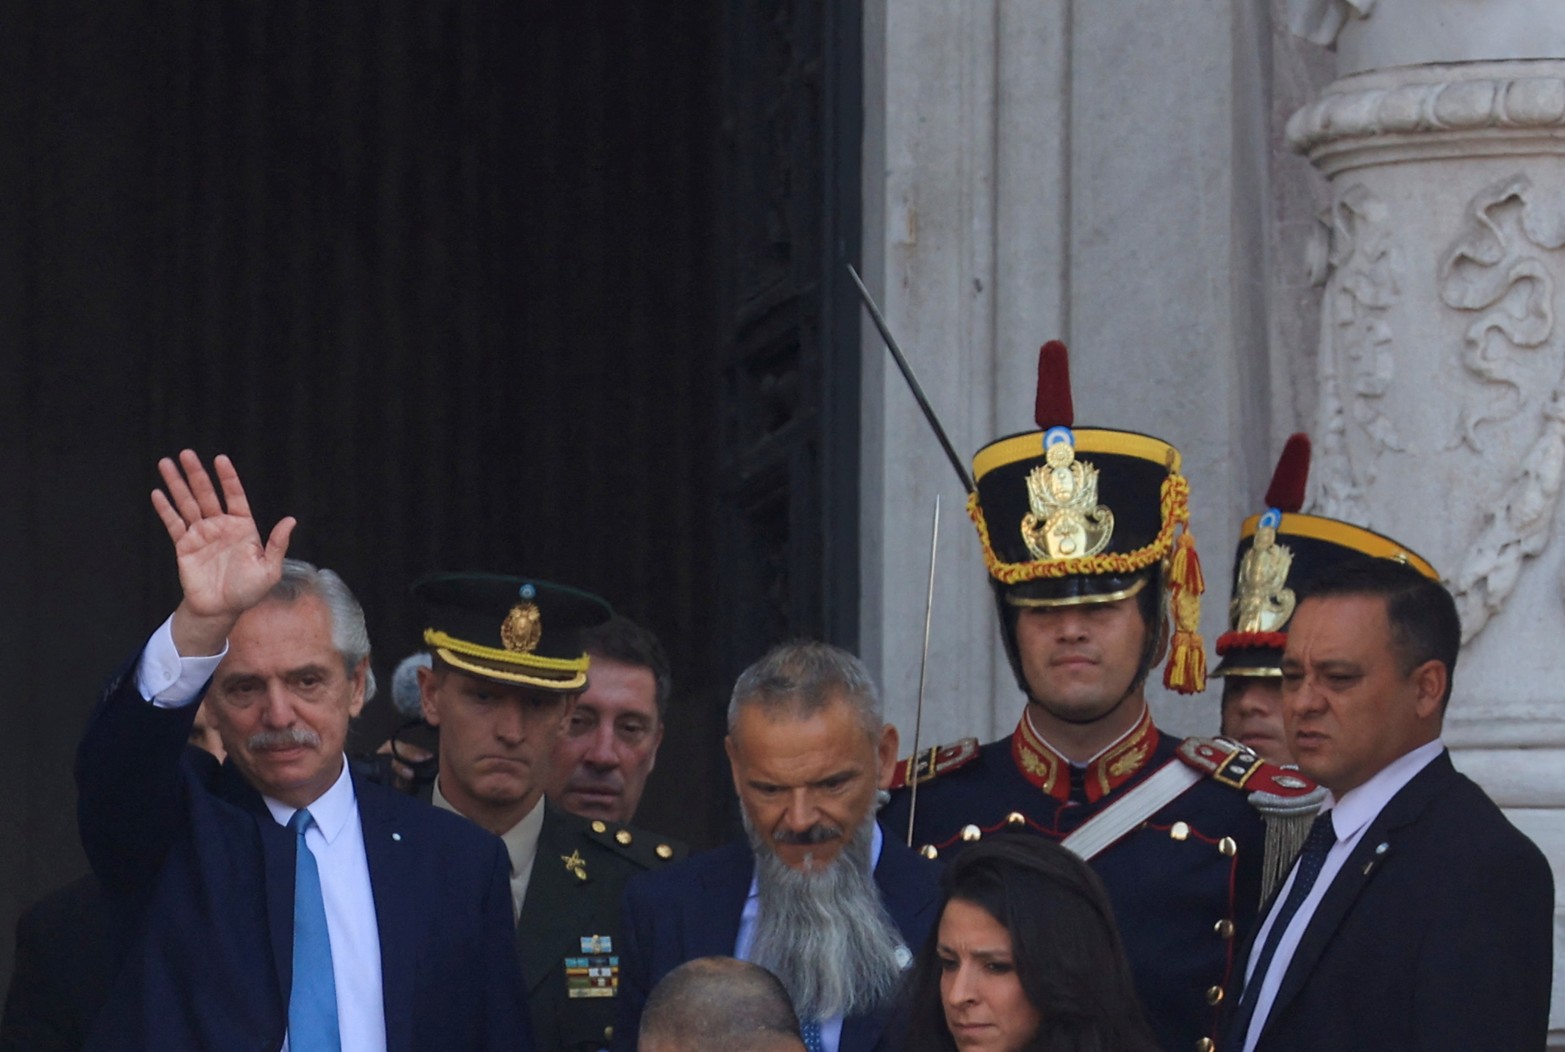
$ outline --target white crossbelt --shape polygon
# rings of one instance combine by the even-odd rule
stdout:
[[[1089,860],[1122,837],[1206,776],[1177,759],[1169,762],[1092,819],[1064,839],[1060,844],[1085,860]]]

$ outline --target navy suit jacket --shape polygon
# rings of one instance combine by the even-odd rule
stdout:
[[[50,893],[24,911],[17,923],[13,977],[0,1023],[0,1052],[81,1052],[89,1025],[96,1017],[123,959],[124,926],[105,900],[95,879],[89,875]]]
[[[737,841],[658,871],[636,876],[626,886],[621,933],[622,938],[619,1007],[613,1045],[615,1052],[630,1052],[636,1045],[643,1006],[652,988],[667,973],[686,961],[713,955],[733,956],[743,910],[753,875],[754,858],[747,842]],[[939,868],[886,835],[874,876],[884,904],[910,951],[916,956],[938,918],[940,905]],[[844,1019],[839,1052],[865,1052],[886,1047],[882,1042],[888,1013],[884,1011]]]
[[[1478,1049],[1541,1050],[1546,1043],[1552,971],[1553,880],[1547,860],[1528,838],[1515,829],[1479,787],[1455,770],[1447,753],[1442,753],[1405,786],[1372,822],[1323,897],[1293,957],[1256,1047],[1259,1052],[1434,1052]],[[1239,1049],[1244,1037],[1233,1033],[1221,1047]]]
[[[133,926],[132,949],[87,1042],[88,1050],[276,1052],[285,1036],[291,974],[295,837],[273,819],[260,796],[230,763],[219,767],[209,755],[185,744],[196,708],[159,709],[140,698],[133,661],[109,683],[78,750],[79,823],[84,847],[106,894]],[[501,841],[476,826],[392,790],[353,779],[379,930],[388,1051],[532,1049],[512,935],[509,864]]]

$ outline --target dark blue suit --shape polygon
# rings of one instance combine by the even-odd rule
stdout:
[[[622,934],[619,1006],[613,1049],[626,1052],[635,1048],[642,1010],[651,989],[667,973],[686,961],[713,955],[732,956],[737,942],[742,914],[754,871],[754,859],[748,843],[737,841],[659,871],[638,875],[626,885]],[[919,951],[939,916],[939,869],[886,835],[874,876],[885,906],[912,954]],[[865,1052],[886,1047],[881,1040],[888,1020],[884,1012],[844,1019],[839,1052]]]
[[[134,928],[133,949],[88,1040],[88,1050],[208,1050],[276,1052],[285,1035],[291,974],[295,840],[236,769],[185,745],[197,706],[160,710],[139,697],[134,661],[109,683],[78,752],[79,821],[84,847],[105,890]],[[388,1050],[516,1050],[532,1048],[512,937],[509,865],[501,841],[475,826],[389,789],[354,779],[378,927]]]
[[[1257,1045],[1258,1052],[1440,1052],[1444,1050],[1542,1050],[1547,1038],[1552,970],[1553,880],[1547,859],[1527,837],[1516,830],[1480,788],[1456,770],[1443,752],[1392,798],[1368,828],[1322,898],[1294,954]],[[1244,1035],[1230,1034],[1222,1049],[1241,1049]]]

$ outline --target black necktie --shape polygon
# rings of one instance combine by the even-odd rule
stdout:
[[[1313,822],[1299,857],[1297,873],[1286,898],[1278,911],[1241,997],[1230,1032],[1234,1039],[1236,1049],[1243,1048],[1263,985],[1282,937],[1297,911],[1309,894],[1336,839],[1331,810],[1319,814]]]

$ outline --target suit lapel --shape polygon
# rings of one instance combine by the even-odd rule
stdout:
[[[264,867],[264,889],[269,933],[279,993],[285,1014],[292,980],[294,889],[296,865],[296,842],[294,836],[276,822],[261,796],[240,774],[231,762],[225,762],[212,779],[211,788],[214,796],[250,814],[255,825]]]
[[[1267,1018],[1266,1030],[1279,1018],[1301,990],[1362,891],[1380,870],[1379,858],[1394,855],[1398,841],[1398,831],[1415,821],[1455,775],[1448,752],[1442,752],[1393,797],[1371,823],[1325,893],[1306,928],[1294,953]],[[1385,853],[1377,851],[1382,844],[1387,845]]]
[[[575,940],[592,933],[584,929],[591,919],[586,915],[587,897],[576,891],[597,879],[586,866],[587,880],[579,880],[564,862],[576,849],[571,827],[551,808],[545,810],[533,866],[517,926],[516,938],[526,991],[530,995],[556,967],[563,967],[563,958],[576,950]]]
[[[718,849],[711,868],[702,875],[702,882],[709,894],[687,898],[684,929],[690,936],[684,960],[713,955],[732,956],[736,949],[742,917],[754,871],[754,861],[748,842],[736,840]]]
[[[938,890],[933,880],[924,879],[916,867],[924,865],[912,852],[889,836],[884,836],[880,859],[874,875],[886,908],[912,954],[916,955],[920,948],[915,942],[924,914],[938,908]],[[881,1038],[889,1016],[889,1009],[870,1014],[844,1018],[839,1052],[868,1052],[876,1047]]]
[[[381,956],[382,993],[388,1052],[406,1052],[412,1031],[412,1008],[415,991],[414,973],[416,966],[413,935],[422,904],[417,889],[411,886],[409,868],[402,857],[403,839],[392,815],[384,806],[379,793],[391,791],[353,779],[376,914]]]

